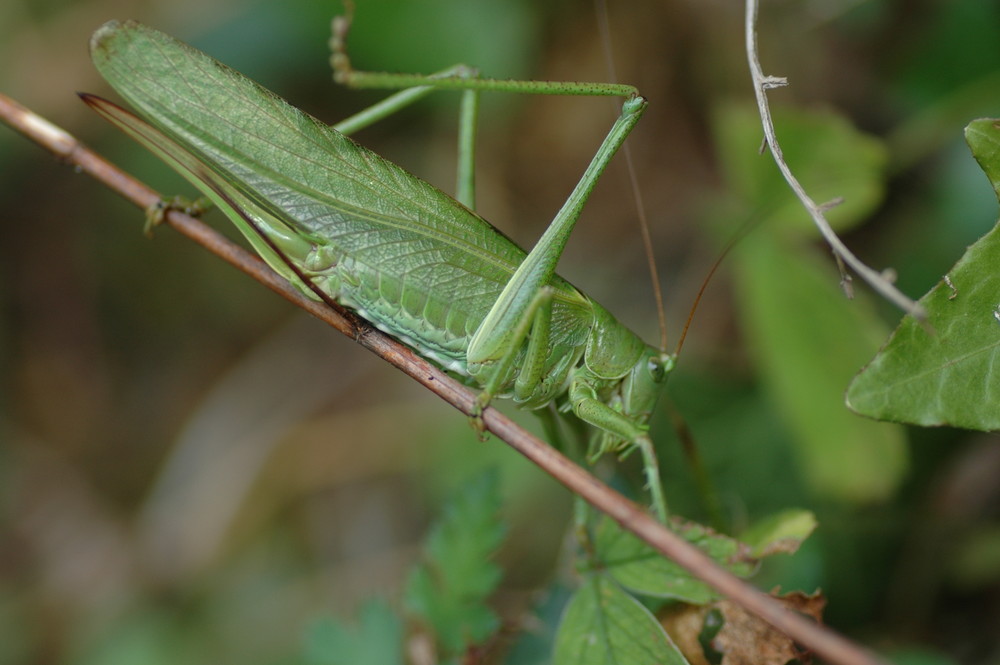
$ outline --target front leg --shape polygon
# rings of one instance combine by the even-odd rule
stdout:
[[[599,445],[591,457],[596,458],[605,452],[620,451],[624,454],[635,448],[639,449],[643,459],[643,469],[646,480],[646,489],[650,492],[654,510],[659,520],[665,523],[668,516],[667,508],[654,447],[645,426],[638,424],[627,416],[599,399],[593,387],[582,379],[574,379],[569,390],[570,404],[573,412],[579,419],[598,429],[599,434],[612,440]]]
[[[180,212],[192,217],[199,217],[212,207],[212,201],[205,197],[199,197],[193,201],[181,195],[177,195],[169,199],[160,199],[145,210],[145,221],[142,233],[148,237],[152,237],[154,228],[162,224],[167,213],[172,210]]]

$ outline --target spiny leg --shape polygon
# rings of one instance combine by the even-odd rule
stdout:
[[[638,95],[637,89],[631,85],[597,82],[573,82],[541,81],[483,78],[472,68],[461,64],[434,75],[384,72],[369,72],[354,69],[347,52],[347,37],[353,17],[349,7],[348,12],[333,19],[331,41],[331,61],[336,82],[355,88],[396,89],[429,86],[439,89],[492,91],[534,94],[629,97]]]
[[[456,181],[455,198],[471,210],[475,210],[475,144],[478,121],[479,90],[463,90],[459,118],[458,163]],[[380,120],[426,96],[436,88],[431,85],[421,85],[414,87],[409,87],[354,115],[334,125],[334,129],[349,135]],[[335,17],[332,22],[330,43],[332,68],[337,82],[350,87],[370,87],[363,84],[368,73],[355,71],[351,65],[347,50],[347,35],[351,24],[353,7],[348,3],[347,15]],[[459,64],[425,77],[426,81],[444,78],[474,78],[478,76],[478,70]]]
[[[480,324],[469,345],[467,360],[470,368],[486,365],[492,365],[473,414],[473,422],[481,429],[481,414],[508,374],[510,366],[526,336],[531,315],[540,304],[539,298],[547,289],[563,250],[586,201],[611,159],[640,118],[646,106],[646,101],[638,96],[625,101],[622,111],[575,188],[542,236],[511,277],[498,298]],[[522,380],[518,389],[529,394],[537,384],[537,376],[532,386]],[[539,352],[547,352],[543,345]]]
[[[574,414],[583,421],[598,429],[598,435],[609,436],[618,443],[612,446],[599,446],[594,455],[595,457],[604,452],[610,452],[616,449],[626,453],[632,448],[637,448],[642,456],[646,487],[650,494],[653,508],[659,520],[666,523],[668,512],[659,472],[659,467],[654,447],[645,427],[638,425],[626,416],[598,399],[592,387],[585,383],[577,381],[570,386],[570,400]]]
[[[484,429],[481,415],[494,396],[502,387],[511,369],[523,343],[528,340],[524,357],[515,381],[514,398],[527,399],[539,383],[548,347],[552,309],[553,290],[547,286],[536,292],[524,311],[521,318],[512,330],[511,343],[495,363],[491,364],[486,372],[482,390],[478,396],[471,417],[474,428],[481,433]]]
[[[433,89],[448,89],[464,91],[460,114],[459,153],[456,198],[470,209],[475,210],[474,184],[474,145],[478,111],[478,91],[490,91],[531,94],[638,97],[638,92],[633,86],[607,83],[534,81],[482,78],[476,69],[460,64],[430,75],[359,71],[354,69],[347,51],[347,39],[353,17],[353,3],[347,2],[344,15],[335,17],[332,22],[330,43],[331,61],[335,79],[338,83],[355,88],[401,89],[404,90],[334,126],[339,132],[350,133],[375,122],[423,97]]]
[[[499,360],[519,341],[514,339],[514,330],[523,319],[524,313],[539,291],[551,280],[562,252],[586,201],[609,162],[640,118],[646,106],[645,100],[637,97],[626,100],[621,114],[602,143],[580,181],[537,243],[517,269],[480,325],[470,343],[468,358],[470,364]]]
[[[633,441],[634,445],[639,448],[643,461],[643,470],[645,477],[646,488],[650,493],[653,506],[659,520],[664,523],[667,521],[668,515],[666,500],[663,491],[658,462],[652,441],[648,435],[644,435]]]
[[[470,367],[493,364],[473,415],[474,422],[481,428],[480,415],[503,382],[521,345],[526,338],[535,309],[551,298],[548,285],[555,272],[558,261],[586,201],[610,161],[640,118],[646,106],[646,101],[638,96],[625,101],[621,113],[590,163],[583,176],[545,232],[514,273],[478,328],[469,345],[467,360]],[[522,393],[530,393],[538,383],[537,375],[531,385],[523,379],[518,387]],[[547,344],[538,349],[536,353],[545,353]]]
[[[463,92],[460,108],[456,194],[455,198],[471,210],[475,211],[475,163],[476,135],[478,123],[479,99],[480,92],[476,90],[467,90]]]

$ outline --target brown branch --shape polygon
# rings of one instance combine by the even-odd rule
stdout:
[[[495,409],[487,408],[482,416],[486,428],[571,490],[667,557],[738,604],[830,662],[845,665],[878,665],[882,662],[871,653],[829,629],[787,609],[777,601],[717,565],[709,557],[653,519],[643,508],[616,492],[550,446],[537,439]],[[164,218],[167,224],[295,304],[350,337],[408,375],[466,415],[471,415],[476,394],[395,340],[377,330],[351,312],[311,300],[266,266],[262,261],[196,219],[171,209]],[[87,173],[144,210],[162,200],[161,195],[98,156],[69,134],[0,93],[0,119],[80,171]]]

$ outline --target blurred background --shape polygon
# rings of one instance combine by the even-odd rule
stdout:
[[[565,574],[559,566],[569,494],[496,440],[480,444],[462,417],[384,364],[166,228],[144,238],[142,213],[6,128],[0,133],[0,663],[296,663],[309,621],[325,614],[348,616],[369,595],[393,596],[443,498],[481,467],[500,467],[510,532],[499,559],[506,573],[498,601],[516,622],[540,591]],[[707,288],[670,389],[670,402],[691,426],[732,530],[788,506],[813,509],[821,526],[799,554],[768,563],[758,582],[827,593],[829,624],[907,663],[1000,662],[1000,444],[994,434],[896,428],[804,449],[763,369],[740,290],[740,245]],[[1000,6],[979,0],[782,0],[763,3],[759,32],[764,69],[793,83],[771,97],[778,108],[840,114],[862,134],[873,157],[877,191],[846,233],[846,242],[871,264],[896,268],[902,290],[916,297],[926,292],[997,218],[996,199],[962,141],[962,127],[975,116],[1000,115]],[[671,347],[722,244],[755,219],[758,202],[742,201],[722,136],[756,113],[744,57],[742,3],[699,0],[634,0],[609,7],[611,49],[619,79],[637,85],[652,103],[631,143],[665,292]],[[166,195],[193,192],[178,177],[83,106],[76,90],[113,96],[89,63],[87,44],[91,31],[110,18],[135,18],[195,45],[330,123],[381,98],[333,86],[328,68],[327,33],[339,2],[4,0],[0,8],[0,90],[60,125]],[[357,68],[427,73],[463,61],[497,77],[608,81],[597,13],[590,0],[358,0],[350,50]],[[531,246],[568,193],[617,113],[609,100],[486,96],[478,160],[480,213],[522,244]],[[596,191],[560,265],[559,271],[653,343],[659,333],[624,165],[616,162]],[[443,93],[361,134],[357,140],[446,190],[453,191],[456,96]],[[674,511],[697,520],[707,519],[666,414],[653,424]],[[862,292],[859,304],[882,328],[838,383],[842,390],[900,316]],[[785,150],[809,154],[814,134],[805,124]],[[818,244],[802,250],[820,257],[834,289],[838,276]],[[207,221],[233,236],[222,215],[208,214]],[[793,309],[769,320],[794,326]],[[807,427],[821,433],[833,427],[817,417]]]

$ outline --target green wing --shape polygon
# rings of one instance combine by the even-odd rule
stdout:
[[[107,81],[160,131],[104,101],[102,113],[149,147],[220,205],[272,267],[296,282],[285,260],[316,262],[320,254],[330,265],[309,265],[305,272],[330,274],[329,281],[312,280],[386,330],[437,354],[457,358],[526,253],[480,217],[434,187],[366,149],[233,70],[181,42],[141,24],[111,22],[101,27],[90,41],[94,63]],[[560,346],[576,346],[585,339],[590,302],[563,279],[552,280],[557,290],[553,337]],[[278,253],[260,237],[264,232],[283,250],[299,244],[326,252],[297,255],[295,251]]]

